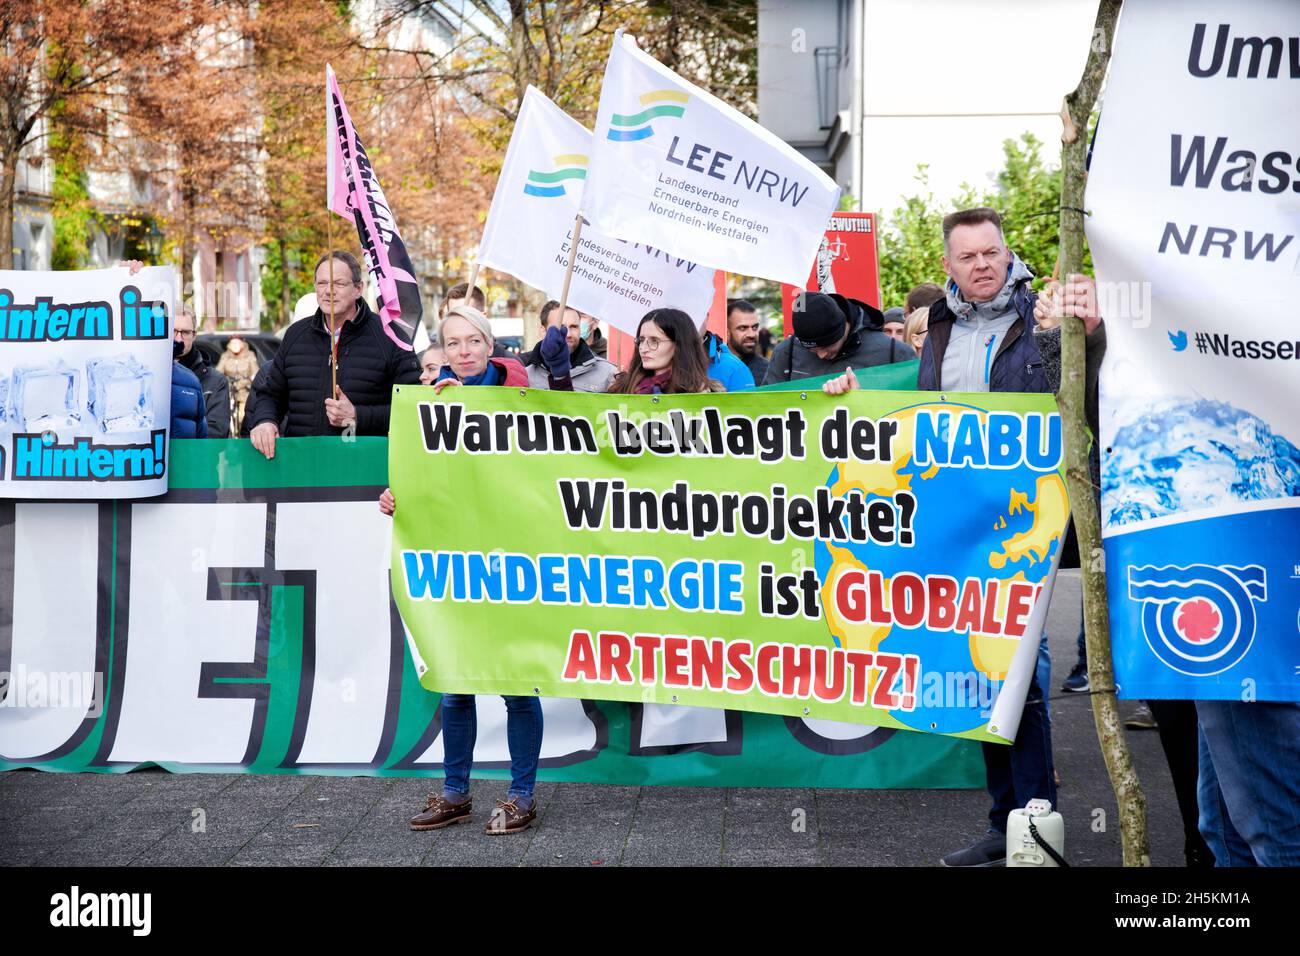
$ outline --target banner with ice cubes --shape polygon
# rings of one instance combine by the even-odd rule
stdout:
[[[125,268],[68,272],[0,271],[0,497],[34,499],[136,498],[166,493],[171,384],[171,330],[176,277],[171,267],[150,267],[130,276]]]

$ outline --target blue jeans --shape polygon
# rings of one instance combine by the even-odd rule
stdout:
[[[1199,830],[1213,852],[1217,866],[1300,866],[1300,703],[1277,702],[1196,701],[1199,724],[1199,762],[1198,801],[1200,809]]]
[[[1081,607],[1081,619],[1079,632],[1077,640],[1077,664],[1086,666],[1087,661],[1085,631],[1085,626],[1084,613]]]
[[[1042,687],[1050,686],[1050,657],[1043,657],[1048,637],[1044,634],[1041,641],[1038,660],[1015,741],[1012,745],[984,743],[982,747],[986,768],[987,789],[994,802],[989,814],[990,828],[1000,833],[1006,833],[1007,819],[1011,810],[1024,807],[1032,798],[1046,798],[1056,807],[1057,800],[1051,742],[1051,724]],[[1040,674],[1049,682],[1040,684]]]
[[[531,797],[534,791],[540,755],[543,727],[543,717],[540,699],[536,697],[503,696],[507,709],[507,742],[511,760],[511,781],[508,798]],[[477,730],[475,695],[443,694],[441,705],[445,779],[444,790],[451,794],[460,795],[469,794],[469,781]]]
[[[1051,668],[1052,662],[1046,632],[1041,637],[1035,669],[1035,678],[1042,693],[1045,708],[1050,718],[1050,706],[1049,695],[1051,684]]]

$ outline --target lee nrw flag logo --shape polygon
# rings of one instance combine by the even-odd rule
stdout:
[[[611,117],[607,139],[614,141],[634,141],[648,139],[656,132],[650,124],[651,120],[658,117],[670,117],[681,118],[684,114],[684,105],[689,101],[689,94],[669,89],[661,89],[642,95],[639,100],[644,108],[639,112],[631,115],[615,114]]]
[[[779,138],[731,106],[668,69],[638,48],[633,38],[619,33],[614,40],[605,72],[582,204],[583,215],[599,231],[629,242],[642,243],[701,265],[802,287],[811,270],[827,224],[838,204],[840,188],[818,167]]]

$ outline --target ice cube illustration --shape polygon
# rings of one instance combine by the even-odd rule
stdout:
[[[10,383],[10,379],[8,375],[0,376],[0,425],[7,423],[8,417],[8,398]]]
[[[80,371],[72,368],[60,359],[42,365],[20,366],[15,369],[9,389],[8,404],[8,416],[14,427],[26,432],[41,432],[53,430],[77,428],[81,420],[79,400]]]
[[[153,427],[154,417],[152,398],[152,371],[144,366],[131,353],[124,353],[116,356],[92,359],[86,364],[88,397],[88,408],[100,433],[147,430]]]

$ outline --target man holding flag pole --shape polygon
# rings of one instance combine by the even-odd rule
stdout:
[[[411,344],[422,310],[411,263],[382,190],[345,105],[332,68],[326,67],[327,209],[354,222],[369,271],[379,291],[379,311],[372,312],[362,295],[362,267],[350,253],[329,249],[316,264],[314,279],[320,309],[290,326],[274,359],[263,367],[254,381],[246,412],[253,446],[269,459],[274,457],[277,438],[340,434],[387,435],[393,384],[418,384],[421,367]]]

